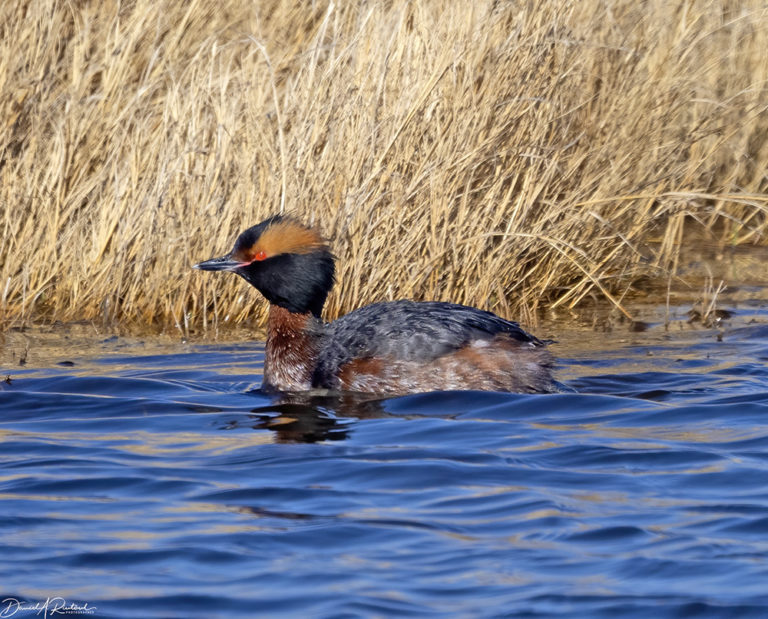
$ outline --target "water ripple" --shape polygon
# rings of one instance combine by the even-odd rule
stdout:
[[[371,397],[318,395],[276,399],[258,391],[261,345],[176,346],[160,352],[119,340],[100,345],[100,358],[64,356],[71,364],[16,370],[0,391],[0,542],[4,559],[0,568],[0,595],[33,602],[56,596],[97,607],[98,617],[413,616],[763,617],[768,606],[768,378],[765,327],[757,323],[726,331],[720,343],[707,332],[649,333],[615,340],[600,350],[561,350],[560,378],[574,391],[544,396],[467,392],[421,394],[386,400]]]

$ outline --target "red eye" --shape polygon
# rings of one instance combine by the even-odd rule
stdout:
[[[267,255],[265,251],[258,251],[254,256],[253,260],[256,261],[262,261],[266,259]]]

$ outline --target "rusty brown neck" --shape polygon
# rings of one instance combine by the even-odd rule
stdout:
[[[285,391],[302,391],[312,388],[311,381],[317,358],[320,333],[320,321],[309,313],[305,314],[294,313],[271,303],[268,318],[263,387]]]

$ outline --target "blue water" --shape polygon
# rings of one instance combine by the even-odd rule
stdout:
[[[10,374],[10,384],[0,382],[0,600],[11,598],[25,604],[79,604],[97,617],[767,617],[768,601],[768,314],[756,307],[737,314],[718,330],[676,321],[669,332],[658,322],[643,333],[579,331],[560,333],[558,378],[574,393],[536,396],[468,392],[423,394],[386,400],[307,398],[280,402],[259,393],[262,344],[152,344],[151,339],[110,338],[37,352],[32,340],[26,365],[18,365],[24,334],[5,339],[3,375]],[[4,602],[0,616],[44,616]]]

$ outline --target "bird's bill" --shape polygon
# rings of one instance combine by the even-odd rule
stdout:
[[[244,263],[232,259],[230,254],[222,257],[207,260],[194,265],[192,268],[201,270],[212,271],[233,271],[239,267],[244,266],[248,263]]]

